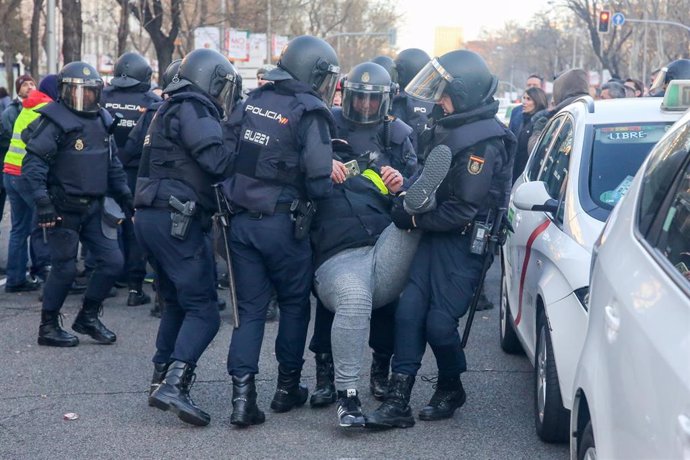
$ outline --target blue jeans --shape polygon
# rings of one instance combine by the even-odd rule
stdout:
[[[31,235],[31,245],[30,243],[32,265],[35,272],[48,266],[50,262],[49,252],[42,238],[42,232],[37,226],[35,212],[35,205],[26,181],[19,176],[4,174],[3,180],[11,208],[11,228],[8,245],[7,276],[7,286],[14,286],[22,284],[26,281],[26,273],[28,261],[28,254],[29,246],[27,240]]]

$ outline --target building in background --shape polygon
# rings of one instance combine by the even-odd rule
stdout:
[[[464,42],[463,37],[463,31],[461,27],[436,27],[434,33],[435,37],[434,44],[434,51],[433,56],[440,56],[448,52],[462,48]]]

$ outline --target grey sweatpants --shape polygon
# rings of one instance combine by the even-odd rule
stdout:
[[[372,309],[382,307],[398,298],[407,280],[410,265],[423,232],[402,230],[391,224],[381,234],[375,245],[345,250],[331,257],[315,271],[315,288],[320,299],[327,308],[335,313],[331,336],[335,373],[336,390],[356,389],[369,330]]]

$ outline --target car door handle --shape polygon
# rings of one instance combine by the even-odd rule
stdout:
[[[604,308],[605,322],[606,322],[607,338],[609,342],[613,342],[617,335],[620,328],[620,319],[618,316],[616,308],[608,305]]]

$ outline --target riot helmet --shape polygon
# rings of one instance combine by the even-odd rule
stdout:
[[[398,83],[398,72],[396,66],[396,64],[394,60],[388,56],[381,55],[372,59],[371,61],[381,66],[389,73],[392,83]]]
[[[651,95],[662,94],[669,82],[673,80],[683,80],[690,79],[690,59],[679,59],[674,61],[673,61],[659,71],[649,91]]]
[[[160,85],[164,91],[168,85],[172,82],[174,77],[178,74],[180,65],[183,59],[176,59],[170,63],[162,75]]]
[[[238,75],[234,67],[227,58],[215,50],[207,49],[197,49],[185,56],[181,62],[177,74],[172,79],[171,83],[166,88],[164,92],[168,93],[189,86],[193,86],[200,90],[213,100],[229,115],[236,101],[235,93],[239,91],[238,84]]]
[[[444,93],[449,96],[456,112],[465,112],[473,109],[491,100],[496,90],[498,82],[497,77],[490,72],[483,58],[476,53],[466,50],[455,50],[434,59],[427,64],[406,87],[406,92],[412,97],[429,102],[438,102]]]
[[[99,112],[99,103],[103,86],[103,81],[95,68],[87,63],[80,61],[76,61],[65,65],[59,73],[57,78],[58,86],[59,100],[67,107],[73,111],[86,114],[94,114]]]
[[[331,105],[338,81],[340,69],[337,56],[333,48],[327,42],[317,37],[305,35],[294,38],[288,43],[281,53],[276,69],[269,71],[263,78],[270,81],[277,81],[289,79],[295,79],[306,84],[321,97],[327,105]]]
[[[127,52],[120,56],[117,61],[114,68],[114,78],[110,81],[113,86],[121,88],[129,88],[143,83],[150,84],[152,73],[152,69],[147,60],[139,54],[134,52]]]
[[[343,86],[342,114],[345,118],[355,123],[362,124],[370,124],[379,123],[383,121],[388,112],[390,101],[391,78],[385,68],[373,62],[365,62],[354,67],[347,76]]]
[[[405,88],[415,76],[431,59],[427,53],[420,49],[415,48],[411,48],[402,51],[398,54],[394,62],[398,74],[397,81],[401,88]]]

